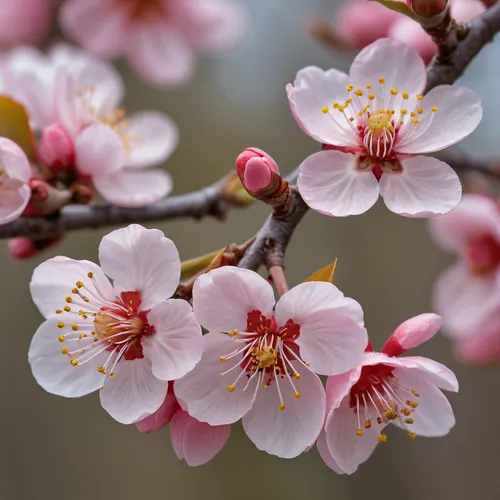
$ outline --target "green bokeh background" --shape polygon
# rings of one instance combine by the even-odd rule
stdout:
[[[461,384],[460,394],[450,396],[458,423],[447,438],[410,440],[397,429],[389,429],[389,439],[354,476],[338,476],[325,466],[314,449],[295,460],[282,460],[258,451],[245,436],[239,425],[234,425],[229,443],[215,460],[201,468],[191,468],[176,459],[170,444],[168,427],[144,437],[134,427],[117,424],[99,405],[97,394],[72,401],[45,393],[34,381],[26,358],[30,339],[42,319],[30,299],[28,284],[35,265],[54,255],[66,255],[78,259],[96,259],[98,242],[108,229],[74,232],[64,242],[35,260],[23,263],[10,262],[3,251],[0,266],[0,316],[2,326],[0,356],[0,499],[5,500],[75,500],[196,499],[233,500],[328,499],[395,498],[408,500],[469,499],[495,500],[499,498],[500,476],[498,469],[500,405],[498,399],[500,374],[497,368],[478,369],[461,366],[453,358],[448,341],[440,334],[416,353],[430,356],[455,369]],[[316,0],[246,0],[253,22],[253,35],[230,54],[202,60],[195,78],[183,89],[164,91],[149,88],[123,65],[118,65],[128,83],[126,106],[129,111],[151,108],[165,110],[178,124],[181,136],[180,146],[166,166],[175,179],[175,194],[197,189],[216,180],[233,168],[236,155],[247,146],[259,146],[274,156],[284,174],[319,147],[299,130],[289,111],[284,88],[300,68],[310,64],[347,69],[350,57],[331,53],[315,44],[306,33],[307,20],[332,12],[331,2]],[[397,325],[408,317],[431,310],[430,295],[437,274],[451,261],[431,242],[425,221],[397,217],[380,204],[362,216],[336,220],[310,212],[296,232],[286,258],[287,274],[292,286],[337,256],[336,285],[363,305],[367,327],[376,348],[380,346]],[[247,210],[235,210],[224,224],[209,219],[198,222],[188,220],[157,224],[177,245],[183,260],[251,237],[263,222],[268,208],[256,204]],[[499,47],[492,47],[470,70],[465,82],[489,100],[484,124],[465,145],[469,151],[485,155],[499,154],[494,120],[500,105],[495,81]]]

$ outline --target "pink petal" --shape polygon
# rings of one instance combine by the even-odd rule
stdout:
[[[475,18],[486,10],[486,6],[482,1],[478,0],[454,0],[451,5],[451,11],[453,16],[459,21],[464,22],[468,22]]]
[[[193,293],[193,310],[200,324],[212,332],[226,332],[236,329],[240,331],[246,331],[248,313],[252,311],[257,310],[267,317],[271,315],[275,302],[272,286],[263,278],[255,272],[230,266],[226,266],[214,270],[200,276],[195,283]]]
[[[471,275],[465,264],[459,262],[443,272],[436,283],[433,296],[433,301],[436,311],[443,319],[443,328],[446,333],[455,338],[460,337],[481,330],[483,326],[488,323],[491,315],[500,305],[500,275]]]
[[[170,175],[162,170],[158,169],[151,169],[147,171],[123,171],[113,176],[97,177],[93,179],[94,185],[100,194],[110,203],[119,206],[135,208],[149,206],[165,198],[172,191],[172,180]]]
[[[62,315],[59,317],[46,320],[38,329],[31,342],[28,354],[29,361],[33,375],[37,381],[47,392],[66,397],[80,397],[95,391],[101,387],[104,379],[103,375],[97,371],[97,367],[103,364],[109,354],[104,352],[82,365],[72,366],[69,357],[61,353],[61,348],[65,346],[57,338],[72,331],[70,322],[74,321],[74,316]],[[80,341],[70,343],[72,348],[77,343],[79,348],[90,347],[93,341],[91,333],[93,324],[89,319],[88,329],[89,336]],[[56,326],[62,318],[66,325],[62,328]]]
[[[328,467],[338,474],[346,474],[340,467],[331,454],[328,448],[326,434],[323,430],[318,439],[317,443],[317,448],[320,455],[323,460]]]
[[[402,323],[394,332],[380,351],[390,356],[397,356],[410,349],[417,347],[430,339],[438,332],[442,325],[442,320],[440,316],[430,313],[416,316]]]
[[[490,327],[483,331],[465,337],[459,340],[454,347],[455,354],[461,362],[474,365],[485,365],[498,362],[500,359],[500,331],[498,327],[498,318],[497,317]]]
[[[180,408],[179,404],[172,390],[171,392],[170,387],[163,403],[157,411],[150,415],[136,422],[135,425],[140,432],[145,434],[157,431],[158,430],[169,423],[174,415]]]
[[[462,140],[474,131],[480,122],[483,115],[480,96],[465,87],[443,85],[433,89],[427,94],[422,102],[421,106],[424,111],[420,118],[420,122],[410,138],[399,144],[395,143],[395,149],[398,153],[413,154],[429,153],[441,150]],[[430,110],[434,107],[438,108],[435,114]]]
[[[1,155],[0,160],[0,165],[10,179],[16,179],[26,184],[31,178],[31,166],[24,152],[16,143],[9,139],[0,137],[0,151]]]
[[[387,207],[393,212],[407,217],[418,218],[430,217],[447,213],[459,203],[462,193],[462,187],[458,176],[450,166],[434,158],[421,156],[401,160],[403,171],[383,174],[380,181],[380,193]]]
[[[1,196],[0,215],[0,224],[6,224],[20,217],[23,213],[31,198],[31,190],[28,185],[22,185],[19,181],[13,182],[5,183],[3,189]]]
[[[325,106],[331,108],[334,102],[344,102],[347,97],[347,87],[350,83],[347,75],[334,69],[326,71],[314,66],[310,66],[299,71],[293,86],[287,86],[288,100],[293,113],[300,127],[309,135],[320,143],[331,144],[338,146],[358,146],[362,143],[358,135],[354,133],[342,115],[332,108],[326,115],[322,110]]]
[[[360,361],[368,341],[367,334],[364,325],[362,308],[355,300],[345,297],[340,290],[331,283],[321,282],[310,282],[300,284],[283,295],[276,305],[275,316],[278,325],[283,326],[291,319],[300,326],[300,335],[297,342],[300,348],[301,357],[310,363],[311,370],[322,375],[335,375],[348,371],[357,365]]]
[[[221,377],[222,372],[241,362],[241,355],[232,358],[223,363],[220,358],[229,354],[238,346],[233,339],[224,334],[216,333],[208,333],[202,337],[204,347],[201,360],[191,372],[175,382],[174,390],[183,407],[196,419],[214,426],[228,424],[235,422],[248,412],[252,405],[253,394],[255,386],[249,386],[246,391],[242,390],[246,383],[246,377],[237,384],[235,391],[228,392],[228,385],[233,383],[240,371],[236,369]]]
[[[342,401],[349,393],[351,389],[359,379],[362,367],[360,364],[359,366],[339,375],[331,376],[327,378],[326,387],[326,402],[327,414],[331,415],[331,411],[339,407]]]
[[[424,61],[424,62],[428,63],[436,53],[436,46],[429,35],[423,29],[420,24],[409,18],[401,15],[392,25],[388,32],[389,38],[405,43],[417,51]]]
[[[325,427],[327,446],[331,456],[341,470],[347,474],[351,474],[355,472],[360,464],[366,461],[372,454],[378,442],[378,433],[384,428],[379,425],[374,425],[368,429],[363,429],[363,435],[359,437],[356,433],[358,426],[356,413],[349,406],[349,398],[345,398],[337,409],[334,410],[330,413]]]
[[[200,422],[192,417],[186,412],[182,410],[178,410],[174,416],[170,428],[172,445],[176,454],[179,459],[184,459],[191,467],[203,465],[215,457],[222,449],[228,440],[230,433],[230,425],[215,426],[211,426],[206,423]]]
[[[126,136],[130,138],[131,146],[125,164],[126,167],[137,168],[141,168],[158,165],[162,164],[174,151],[178,142],[178,131],[176,126],[167,116],[160,112],[156,111],[145,111],[131,115],[129,124],[123,131]]]
[[[178,299],[170,299],[154,306],[148,314],[148,321],[155,329],[155,333],[149,336],[144,337],[143,341],[144,355],[151,360],[153,375],[161,380],[176,380],[192,370],[201,358],[202,350],[202,334],[201,327],[197,322],[191,307],[187,301]]]
[[[252,408],[243,418],[243,426],[248,436],[259,450],[284,458],[294,458],[306,450],[317,438],[324,423],[325,409],[325,392],[320,380],[317,376],[309,370],[296,367],[301,376],[299,380],[294,380],[295,388],[301,393],[299,398],[294,396],[294,389],[286,379],[275,380],[267,387],[260,389]],[[287,406],[284,410],[280,410],[280,398],[276,386],[279,382],[284,404]]]
[[[315,210],[326,215],[340,217],[362,214],[374,205],[379,195],[379,184],[371,171],[364,172],[357,170],[358,161],[356,156],[338,151],[329,150],[316,153],[308,157],[300,166],[300,171],[297,183],[301,195],[306,203]]]
[[[142,301],[141,309],[146,310],[172,296],[178,286],[181,266],[178,252],[173,242],[164,236],[162,231],[155,229],[145,229],[142,225],[132,224],[125,228],[116,230],[103,237],[99,247],[99,257],[103,270],[113,281],[115,289],[119,292],[124,291],[140,291]]]
[[[417,356],[408,356],[399,359],[412,371],[415,371],[420,379],[425,380],[426,382],[437,386],[438,388],[454,392],[458,392],[459,387],[457,379],[454,373],[444,365],[428,358]],[[409,367],[408,364],[415,365]]]
[[[115,298],[115,293],[109,281],[99,266],[89,261],[79,261],[59,256],[42,263],[34,270],[30,285],[30,290],[32,298],[42,315],[48,318],[56,317],[56,310],[62,310],[66,304],[66,297],[73,297],[72,290],[78,281],[82,281],[90,294],[98,297],[102,296],[107,300],[112,302]],[[99,292],[95,286],[94,281],[88,278],[89,271],[93,274],[93,278],[99,287]]]
[[[60,23],[67,35],[87,50],[106,58],[117,57],[123,52],[128,29],[127,22],[127,10],[114,5],[113,0],[68,0],[63,5],[60,12]]]
[[[462,197],[461,201],[456,208],[447,214],[430,220],[430,225],[431,233],[438,244],[448,250],[457,252],[463,250],[467,243],[471,240],[478,237],[490,234],[500,243],[500,212],[496,203],[492,200],[482,195],[465,193]]]
[[[131,424],[142,418],[144,414],[151,414],[157,411],[163,403],[167,394],[168,382],[159,380],[153,376],[150,362],[146,357],[129,361],[123,358],[116,364],[115,375],[107,378],[104,387],[100,392],[101,405],[117,421],[124,424]]]
[[[105,125],[98,124],[87,127],[77,137],[75,143],[75,149],[77,168],[79,172],[84,175],[109,177],[117,173],[123,168],[125,160],[125,153],[121,138],[112,128]]]
[[[176,85],[184,83],[193,74],[195,67],[195,59],[191,49],[181,35],[172,27],[159,20],[153,20],[147,23],[138,24],[132,28],[127,41],[127,53],[132,67],[146,80],[157,85]]]

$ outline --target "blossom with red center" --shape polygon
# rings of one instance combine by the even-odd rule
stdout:
[[[500,311],[500,210],[497,204],[485,196],[474,194],[466,194],[456,209],[444,216],[431,221],[431,232],[435,240],[442,248],[458,254],[458,261],[443,273],[436,283],[434,293],[434,304],[437,311],[443,318],[445,332],[456,341],[458,346],[463,342],[468,345],[470,341],[482,343],[480,337],[491,339],[493,333],[487,333],[499,323],[492,318],[497,318]],[[467,358],[467,347],[463,353]]]
[[[158,230],[149,230],[137,225],[131,225],[126,228],[114,231],[103,238],[99,248],[100,267],[90,261],[78,261],[63,257],[56,257],[43,263],[35,269],[31,283],[31,291],[34,302],[46,319],[34,335],[29,351],[29,361],[36,380],[48,392],[67,397],[83,396],[100,388],[101,404],[117,421],[128,424],[141,420],[157,411],[165,400],[169,381],[178,379],[191,370],[201,358],[201,329],[188,303],[184,300],[166,299],[174,293],[179,283],[180,261],[176,246]]]
[[[349,76],[334,69],[326,71],[316,67],[308,67],[300,70],[293,85],[289,84],[287,90],[291,108],[297,122],[308,135],[325,145],[324,150],[310,156],[301,164],[297,187],[306,203],[312,208],[327,215],[336,216],[358,215],[373,207],[380,194],[391,211],[409,217],[426,217],[446,213],[458,204],[462,191],[458,177],[451,167],[435,158],[410,155],[439,151],[463,139],[476,128],[482,117],[481,101],[477,95],[466,88],[454,86],[438,86],[423,97],[426,80],[426,68],[418,54],[405,44],[388,39],[381,39],[361,51],[352,64]]]
[[[183,83],[193,74],[196,65],[195,56],[197,52],[219,52],[230,48],[246,33],[246,17],[245,12],[239,0],[66,0],[60,11],[60,23],[67,35],[83,46],[86,50],[104,58],[127,57],[132,67],[146,80],[158,85],[174,85]]]
[[[328,466],[338,473],[353,474],[359,466],[370,457],[378,443],[387,441],[387,436],[383,431],[390,422],[405,430],[411,439],[419,436],[434,437],[446,435],[454,425],[455,419],[451,405],[440,389],[458,392],[458,383],[453,372],[443,365],[427,358],[416,356],[396,357],[432,338],[441,326],[441,318],[434,314],[422,314],[406,321],[397,328],[379,353],[367,351],[358,366],[346,373],[328,378],[326,387],[327,409],[325,428],[318,440],[318,451]]]
[[[316,440],[324,421],[325,391],[317,374],[338,374],[350,369],[360,360],[367,342],[362,309],[356,301],[345,297],[332,283],[312,282],[300,284],[282,296],[276,304],[272,286],[256,272],[225,266],[200,276],[195,283],[193,294],[193,309],[198,321],[210,332],[203,337],[204,349],[201,361],[194,370],[175,383],[174,389],[181,405],[193,417],[212,426],[234,423],[242,417],[245,432],[259,449],[286,458],[296,457]]]

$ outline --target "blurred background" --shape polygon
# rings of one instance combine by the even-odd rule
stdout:
[[[0,351],[1,408],[0,413],[0,499],[8,500],[167,499],[171,500],[210,499],[360,499],[369,496],[374,500],[391,497],[413,500],[499,498],[500,476],[498,469],[500,435],[492,432],[500,420],[499,370],[464,367],[453,359],[448,341],[440,335],[416,352],[445,363],[457,373],[461,385],[460,394],[449,396],[456,413],[457,424],[448,438],[411,440],[395,428],[389,430],[387,443],[379,446],[373,457],[352,476],[338,476],[324,465],[315,449],[294,460],[282,460],[258,451],[244,435],[240,425],[234,425],[229,443],[211,463],[195,469],[176,459],[170,444],[168,427],[145,437],[132,426],[118,425],[100,406],[97,394],[72,401],[45,393],[32,378],[26,355],[31,337],[42,320],[30,297],[28,285],[33,268],[41,261],[58,254],[80,259],[97,260],[97,245],[108,229],[74,232],[61,244],[32,262],[16,263],[8,261],[4,247],[0,264],[0,312],[3,342]],[[194,80],[178,90],[158,90],[150,88],[120,64],[128,86],[126,104],[127,110],[161,109],[173,118],[180,128],[181,144],[166,166],[175,180],[175,193],[182,193],[211,183],[230,171],[239,152],[250,145],[262,148],[274,157],[283,173],[288,173],[319,146],[299,130],[290,113],[284,89],[300,68],[311,64],[348,70],[351,56],[327,51],[312,40],[307,32],[308,20],[332,15],[338,2],[327,0],[246,0],[253,24],[253,35],[231,53],[202,60]],[[395,216],[380,203],[362,216],[336,220],[310,212],[296,232],[286,257],[289,284],[297,284],[313,271],[338,257],[335,285],[362,304],[369,333],[377,349],[398,324],[411,316],[431,310],[430,298],[433,282],[452,259],[437,249],[429,237],[426,222]],[[156,225],[177,244],[183,260],[251,237],[261,225],[269,210],[258,203],[246,210],[234,210],[225,224],[211,220],[170,222]],[[485,99],[485,119],[477,131],[461,146],[471,154],[500,157],[497,116],[500,111],[500,44],[489,46],[468,70],[462,81]]]

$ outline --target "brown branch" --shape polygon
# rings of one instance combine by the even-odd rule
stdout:
[[[449,165],[459,173],[468,173],[475,172],[500,181],[500,161],[479,159],[468,155],[458,148],[451,148],[436,154],[435,156]]]

